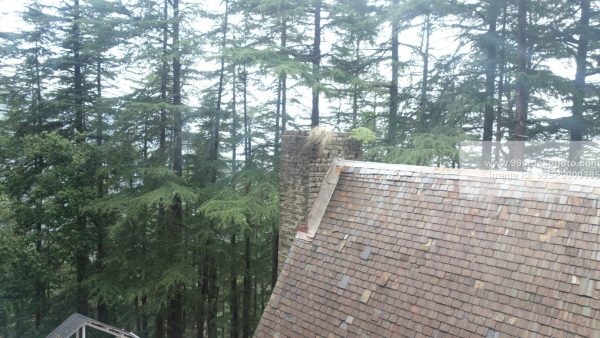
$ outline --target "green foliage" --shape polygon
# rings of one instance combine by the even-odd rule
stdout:
[[[357,127],[359,128],[352,129],[351,132],[351,138],[361,142],[365,144],[368,144],[376,140],[376,135],[371,129],[364,127]]]
[[[433,166],[454,167],[458,165],[459,155],[458,144],[462,141],[472,138],[467,136],[459,130],[445,130],[441,129],[436,133],[425,133],[413,134],[407,139],[407,143],[401,147],[377,146],[368,149],[365,156],[368,160],[382,162],[426,166]]]
[[[178,21],[174,20],[173,0],[91,1],[63,1],[57,8],[35,0],[25,6],[19,31],[0,34],[0,225],[0,337],[43,337],[71,312],[82,311],[150,338],[167,320],[172,298],[181,293],[186,318],[201,318],[205,326],[204,336],[232,335],[236,320],[253,330],[272,288],[273,256],[279,216],[277,174],[283,131],[307,126],[307,91],[318,87],[327,106],[319,128],[310,133],[314,145],[326,143],[330,129],[350,131],[352,138],[362,142],[367,160],[430,166],[457,166],[459,141],[481,139],[484,109],[493,105],[495,137],[509,140],[514,132],[515,84],[524,79],[528,86],[528,138],[533,139],[565,139],[581,120],[585,126],[583,136],[592,139],[600,132],[597,74],[599,55],[597,15],[583,28],[579,2],[553,1],[529,2],[527,72],[516,72],[516,5],[506,1],[386,0],[323,1],[322,15],[325,40],[320,55],[312,55],[314,2],[306,0],[229,0],[226,27],[223,3],[205,8],[195,2],[182,1]],[[398,23],[400,34],[398,102],[391,102],[391,23]],[[579,83],[552,68],[556,64],[578,63],[584,66],[584,84]],[[174,105],[174,60],[181,60],[182,105]],[[443,34],[456,34],[456,51],[436,45]],[[180,176],[172,169],[181,151],[184,171]],[[392,103],[398,106],[397,122],[389,123]],[[183,336],[198,336],[190,319]],[[397,127],[393,141],[384,139],[391,125]],[[491,96],[487,94],[489,70],[494,70]],[[589,40],[585,56],[578,52],[579,42]],[[320,57],[320,67],[313,68],[314,57]],[[177,122],[182,122],[184,131],[179,136]],[[180,22],[179,35],[174,33],[175,22]],[[496,31],[491,31],[494,9]],[[558,109],[568,113],[556,119]],[[219,153],[213,156],[217,137]],[[182,150],[176,148],[181,135]]]
[[[250,212],[247,198],[243,198],[239,194],[225,190],[221,194],[221,196],[206,202],[201,206],[200,210],[208,220],[214,222],[217,226],[217,230],[225,230],[238,229],[247,230],[249,225],[246,216]]]

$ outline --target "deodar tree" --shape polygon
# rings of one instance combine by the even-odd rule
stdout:
[[[277,185],[282,137],[285,130],[321,127],[347,132],[363,141],[366,160],[434,166],[459,166],[458,150],[461,140],[503,141],[594,140],[600,132],[598,91],[600,8],[596,1],[320,0],[226,0],[221,2],[174,0],[68,0],[52,3],[32,0],[11,16],[22,18],[22,25],[0,33],[0,328],[0,337],[43,337],[74,311],[149,337],[250,337],[277,280],[278,204]],[[515,158],[513,170],[518,170],[526,149],[517,147],[509,154],[483,146],[482,163],[492,164],[494,160]],[[579,150],[574,143],[569,158],[577,161]]]

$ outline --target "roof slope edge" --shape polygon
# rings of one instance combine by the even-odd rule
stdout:
[[[325,213],[330,200],[335,190],[341,174],[347,171],[351,172],[352,168],[357,168],[381,171],[380,174],[389,174],[391,173],[403,175],[420,175],[424,174],[447,175],[453,176],[458,179],[471,180],[494,179],[518,180],[536,182],[551,182],[559,184],[563,184],[581,186],[586,186],[592,193],[600,195],[600,180],[588,179],[577,179],[559,176],[551,178],[545,178],[541,175],[532,175],[525,172],[517,172],[493,170],[431,167],[373,162],[346,160],[335,158],[326,173],[318,194],[309,212],[307,219],[306,227],[298,230],[296,237],[306,241],[311,241],[314,237]],[[567,185],[564,188],[568,189]]]

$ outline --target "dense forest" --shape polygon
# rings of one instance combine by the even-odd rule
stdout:
[[[425,165],[451,165],[457,161],[457,144],[464,140],[592,140],[600,134],[600,2],[589,0],[229,0],[200,2],[185,0],[31,0],[16,14],[23,25],[0,34],[0,337],[43,337],[74,311],[149,337],[251,337],[276,279],[278,208],[277,176],[282,132],[293,129],[323,128],[349,132],[364,143],[366,160]]]

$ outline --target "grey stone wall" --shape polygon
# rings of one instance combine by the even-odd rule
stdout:
[[[282,135],[281,166],[279,186],[280,190],[280,215],[279,234],[278,271],[280,271],[298,229],[306,226],[306,218],[314,200],[318,194],[323,178],[334,158],[340,158],[350,160],[360,160],[362,156],[362,151],[360,143],[349,138],[349,133],[332,133],[323,146],[306,146],[309,131],[287,131]]]

